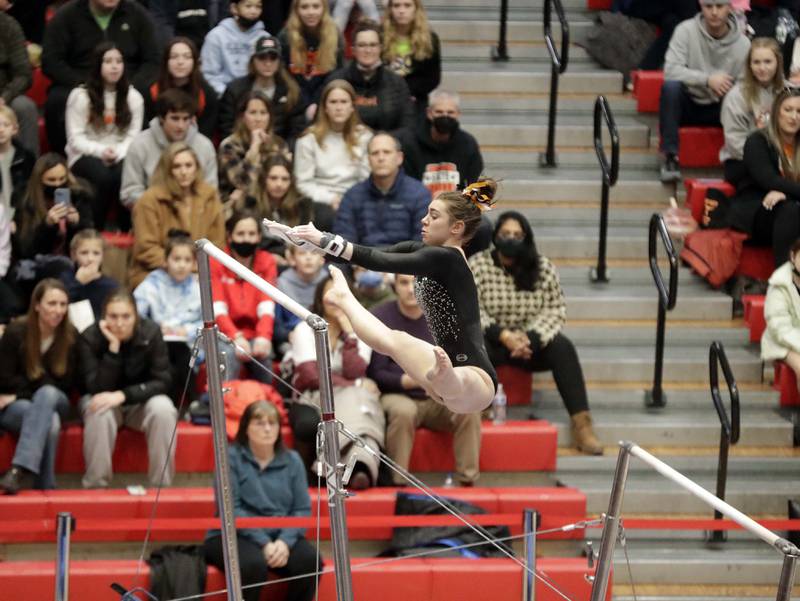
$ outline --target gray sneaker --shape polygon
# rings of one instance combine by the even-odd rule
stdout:
[[[679,165],[676,155],[667,155],[661,166],[660,173],[660,181],[664,183],[680,182],[681,178],[681,174]]]

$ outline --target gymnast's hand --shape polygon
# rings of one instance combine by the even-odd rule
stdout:
[[[313,222],[306,223],[308,224],[295,226],[292,230],[292,234],[299,239],[307,241],[317,246],[321,246],[321,241],[323,233],[316,228]]]

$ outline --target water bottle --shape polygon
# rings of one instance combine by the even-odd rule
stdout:
[[[495,396],[492,402],[493,416],[493,425],[501,425],[505,424],[507,415],[507,398],[502,384],[498,384],[498,388]]]
[[[454,488],[455,486],[454,480],[452,472],[449,472],[446,477],[443,486],[445,488]]]

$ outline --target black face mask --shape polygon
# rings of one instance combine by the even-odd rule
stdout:
[[[248,18],[241,16],[237,16],[236,19],[238,24],[244,29],[249,29],[257,23],[260,19],[254,19]]]
[[[247,258],[251,257],[255,252],[258,246],[258,243],[248,242],[231,242],[230,247],[235,253],[242,257]]]
[[[43,185],[42,187],[45,198],[52,199],[54,198],[55,192],[58,188],[65,187],[63,186],[59,186]]]
[[[524,254],[526,250],[525,239],[498,238],[494,242],[496,249],[503,255],[510,258],[515,258]]]
[[[459,122],[456,118],[448,116],[437,116],[432,119],[432,124],[438,133],[445,135],[451,135],[457,131],[459,127]]]

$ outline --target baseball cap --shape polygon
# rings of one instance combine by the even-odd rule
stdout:
[[[727,5],[731,4],[731,0],[700,0],[700,5],[706,6],[709,5],[713,5],[718,4],[723,5]]]
[[[278,56],[281,54],[281,46],[279,40],[275,37],[270,35],[261,37],[256,41],[254,49],[254,56],[265,56],[271,54]]]

